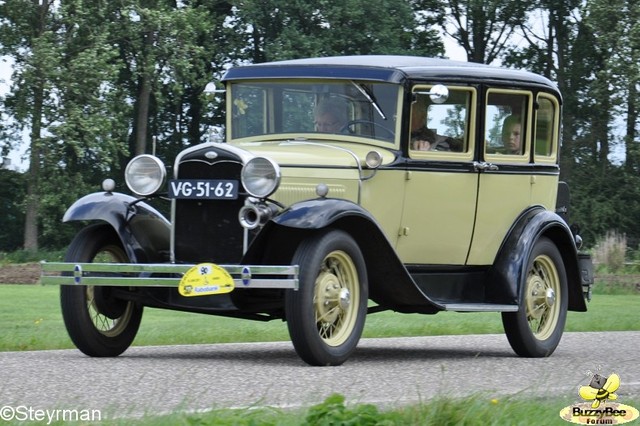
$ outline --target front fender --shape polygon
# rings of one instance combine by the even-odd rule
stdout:
[[[170,237],[170,223],[163,215],[150,205],[126,194],[102,192],[89,194],[79,199],[68,208],[63,217],[62,221],[66,223],[74,221],[102,221],[108,223],[118,235],[131,261],[135,263],[145,263],[166,261],[169,249]]]
[[[587,309],[582,292],[582,282],[579,271],[578,260],[578,252],[572,232],[566,222],[557,214],[540,207],[535,207],[524,212],[516,222],[500,248],[492,269],[488,291],[490,299],[502,303],[520,303],[521,293],[520,286],[526,284],[527,263],[534,245],[541,236],[545,236],[551,239],[558,248],[562,256],[567,275],[569,310],[583,311]]]
[[[347,200],[341,199],[321,198],[319,199],[307,200],[293,205],[272,220],[277,224],[291,228],[316,229],[323,228],[347,216],[356,216],[375,222],[373,216],[359,205]]]
[[[246,264],[289,264],[300,242],[315,232],[329,227],[343,230],[353,237],[359,246],[365,259],[369,281],[369,297],[384,308],[404,312],[413,312],[434,313],[445,308],[429,299],[417,286],[401,261],[388,239],[371,214],[360,206],[350,201],[339,199],[321,199],[302,201],[292,206],[268,222],[253,241],[242,261]]]

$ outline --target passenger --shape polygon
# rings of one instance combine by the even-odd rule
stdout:
[[[453,149],[454,145],[461,150],[461,143],[453,143],[457,141],[449,137],[440,135],[436,132],[426,126],[427,118],[426,97],[418,97],[417,101],[412,105],[411,118],[411,138],[410,149],[424,151],[430,150],[441,151],[449,151]]]
[[[521,141],[522,131],[522,125],[520,117],[516,115],[511,115],[506,117],[503,123],[502,140],[506,150],[506,154],[513,155],[522,155],[522,145]]]
[[[329,133],[339,133],[344,130],[348,116],[346,103],[344,101],[334,98],[332,98],[320,101],[314,110],[314,124],[316,132]]]
[[[436,133],[426,127],[427,112],[424,97],[418,97],[418,100],[412,105],[411,116],[411,130],[410,134],[411,140],[411,150],[430,150],[433,143],[435,143],[436,137]]]

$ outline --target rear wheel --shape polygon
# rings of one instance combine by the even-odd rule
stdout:
[[[95,357],[105,357],[118,356],[128,348],[136,336],[141,320],[143,309],[139,304],[116,297],[117,287],[87,286],[76,286],[62,285],[61,290],[61,306],[63,319],[70,338],[79,350],[87,355]],[[130,261],[114,231],[109,226],[95,225],[83,229],[74,239],[67,250],[65,261],[84,263],[96,262],[101,263],[126,263]]]
[[[358,245],[347,233],[337,230],[329,230],[304,240],[296,251],[293,263],[299,265],[299,290],[287,290],[286,299],[286,315],[289,332],[295,349],[299,356],[310,365],[339,365],[346,361],[356,347],[361,336],[365,321],[367,309],[368,291],[366,270],[364,260]]]
[[[503,325],[509,342],[513,349],[518,355],[526,357],[543,357],[551,355],[556,348],[562,336],[566,319],[568,302],[566,273],[561,255],[553,242],[547,238],[542,237],[537,241],[530,255],[527,268],[526,280],[522,287],[520,307],[518,312],[502,314]]]

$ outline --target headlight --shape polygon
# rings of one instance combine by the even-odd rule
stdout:
[[[164,165],[160,159],[151,155],[145,154],[133,158],[128,164],[125,170],[125,180],[127,185],[132,192],[141,196],[147,196],[156,193],[164,184],[166,173]]]
[[[255,157],[245,164],[242,170],[242,183],[246,191],[251,195],[258,198],[265,198],[272,194],[278,188],[281,177],[279,166],[274,162],[269,159],[262,157]]]

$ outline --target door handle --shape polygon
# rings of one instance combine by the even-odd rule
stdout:
[[[474,161],[473,165],[475,170],[478,171],[493,171],[500,170],[498,166],[494,164],[486,162],[480,162]]]

